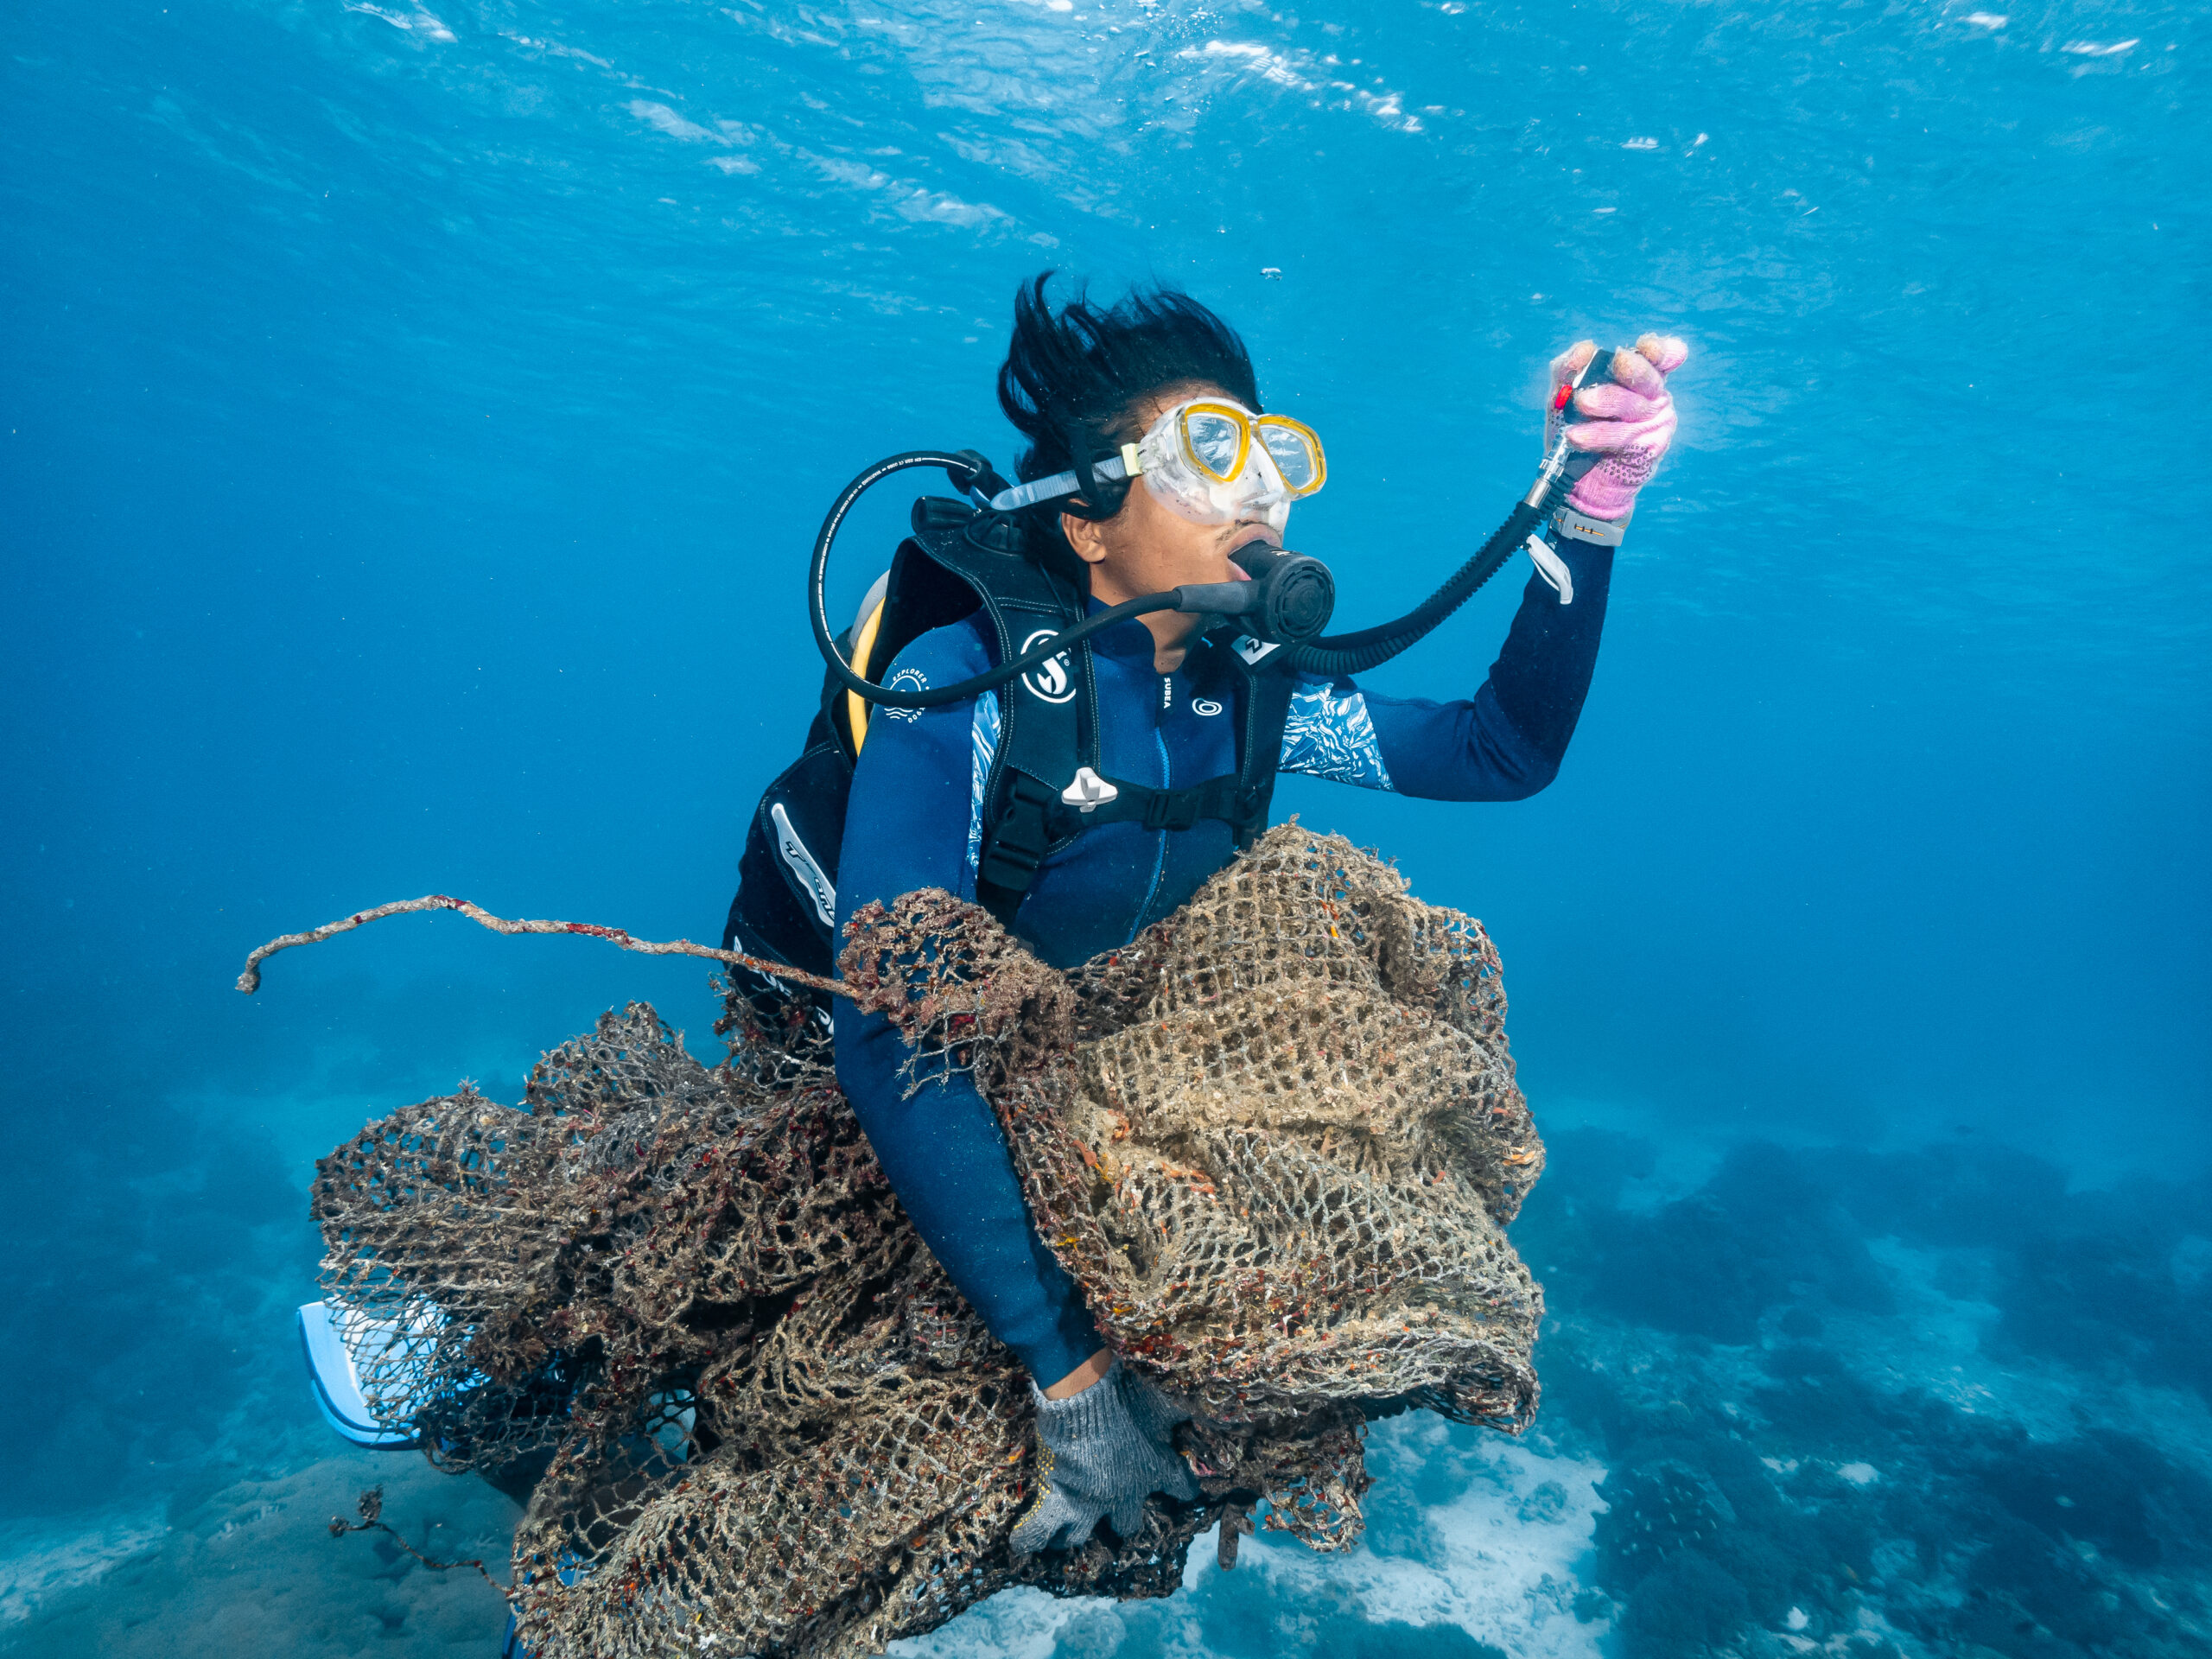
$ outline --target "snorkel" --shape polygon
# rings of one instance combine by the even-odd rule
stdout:
[[[1118,454],[1099,457],[1086,445],[1077,446],[1076,471],[1018,486],[1008,486],[978,451],[912,451],[884,458],[854,478],[835,499],[814,542],[809,575],[809,612],[815,640],[833,679],[869,703],[917,710],[962,701],[1007,684],[1103,630],[1129,619],[1164,611],[1234,618],[1263,644],[1282,649],[1295,669],[1332,677],[1365,671],[1406,651],[1451,617],[1518,551],[1599,458],[1574,448],[1561,429],[1526,495],[1471,557],[1414,609],[1389,623],[1342,635],[1321,636],[1333,612],[1335,583],[1325,564],[1310,556],[1249,545],[1236,555],[1247,581],[1191,584],[1138,596],[1072,623],[993,669],[945,686],[907,690],[881,686],[855,671],[839,651],[826,608],[826,573],[836,538],[852,507],[869,488],[899,472],[917,467],[941,468],[976,510],[966,533],[980,543],[1025,508],[1059,495],[1080,498],[1079,516],[1109,517],[1141,469],[1139,444],[1124,444]],[[1555,393],[1554,406],[1564,410],[1578,390],[1608,379],[1613,353],[1601,349]]]

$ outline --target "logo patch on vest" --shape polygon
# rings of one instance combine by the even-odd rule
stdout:
[[[1057,704],[1071,701],[1077,691],[1066,652],[1058,654],[1021,677],[1024,686],[1034,696],[1046,702]],[[1016,655],[1023,655],[1039,644],[1056,636],[1058,629],[1046,628],[1035,631],[1023,643]]]
[[[887,689],[902,691],[918,691],[930,689],[926,675],[917,667],[900,667],[883,683]],[[920,709],[885,706],[878,710],[883,717],[908,723],[918,722],[922,713]]]
[[[1262,642],[1249,635],[1241,635],[1232,643],[1232,649],[1249,664],[1255,664],[1265,657],[1279,648],[1278,642]]]
[[[1207,698],[1199,697],[1192,699],[1191,705],[1193,712],[1201,716],[1211,717],[1220,715],[1224,711],[1224,705],[1219,702]]]

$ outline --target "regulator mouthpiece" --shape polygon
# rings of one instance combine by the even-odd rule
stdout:
[[[1325,563],[1314,557],[1262,547],[1249,547],[1236,555],[1238,564],[1251,573],[1250,581],[1188,585],[1175,589],[1176,611],[1238,617],[1262,641],[1294,645],[1319,634],[1333,613],[1334,579]]]

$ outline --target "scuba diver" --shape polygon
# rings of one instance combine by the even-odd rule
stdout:
[[[1078,294],[1055,309],[1044,273],[1019,289],[998,400],[1028,445],[1012,486],[976,454],[895,457],[855,481],[825,524],[813,575],[815,628],[832,671],[806,755],[771,788],[755,817],[725,944],[783,963],[826,962],[857,910],[935,887],[989,909],[1043,962],[1065,969],[1125,944],[1176,909],[1263,830],[1279,770],[1438,801],[1514,801],[1531,797],[1556,776],[1592,683],[1616,547],[1676,426],[1665,377],[1688,357],[1681,340],[1652,334],[1615,353],[1582,341],[1553,361],[1547,469],[1473,579],[1430,601],[1416,628],[1312,640],[1333,600],[1325,566],[1284,550],[1290,507],[1326,482],[1326,458],[1313,429],[1263,408],[1249,352],[1229,325],[1185,293],[1141,289],[1109,308]],[[994,1110],[964,1073],[912,1081],[909,1049],[888,1018],[835,1001],[836,1076],[918,1233],[983,1321],[1032,1374],[1039,1444],[1036,1497],[1012,1535],[1016,1552],[1081,1546],[1103,1518],[1130,1536],[1148,1495],[1198,1496],[1172,1435],[1185,1414],[1115,1360],[1073,1282],[1034,1228]],[[1352,677],[1440,621],[1507,557],[1525,547],[1535,565],[1497,660],[1465,700],[1443,702],[1379,696]],[[896,465],[943,464],[975,502],[926,499],[915,506],[915,532],[847,634],[832,643],[822,607],[822,563],[849,501]]]

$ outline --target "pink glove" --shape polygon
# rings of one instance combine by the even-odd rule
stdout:
[[[1677,419],[1664,377],[1686,361],[1688,348],[1681,339],[1645,334],[1632,352],[1617,352],[1611,359],[1611,382],[1583,388],[1573,396],[1573,410],[1593,419],[1568,427],[1567,437],[1573,447],[1603,457],[1576,485],[1567,499],[1569,507],[1598,518],[1618,522],[1630,516],[1638,490],[1651,476],[1670,445]],[[1550,364],[1550,383],[1554,394],[1589,362],[1596,346],[1587,340],[1569,348]],[[1546,443],[1548,451],[1565,411],[1554,410],[1548,417]]]

